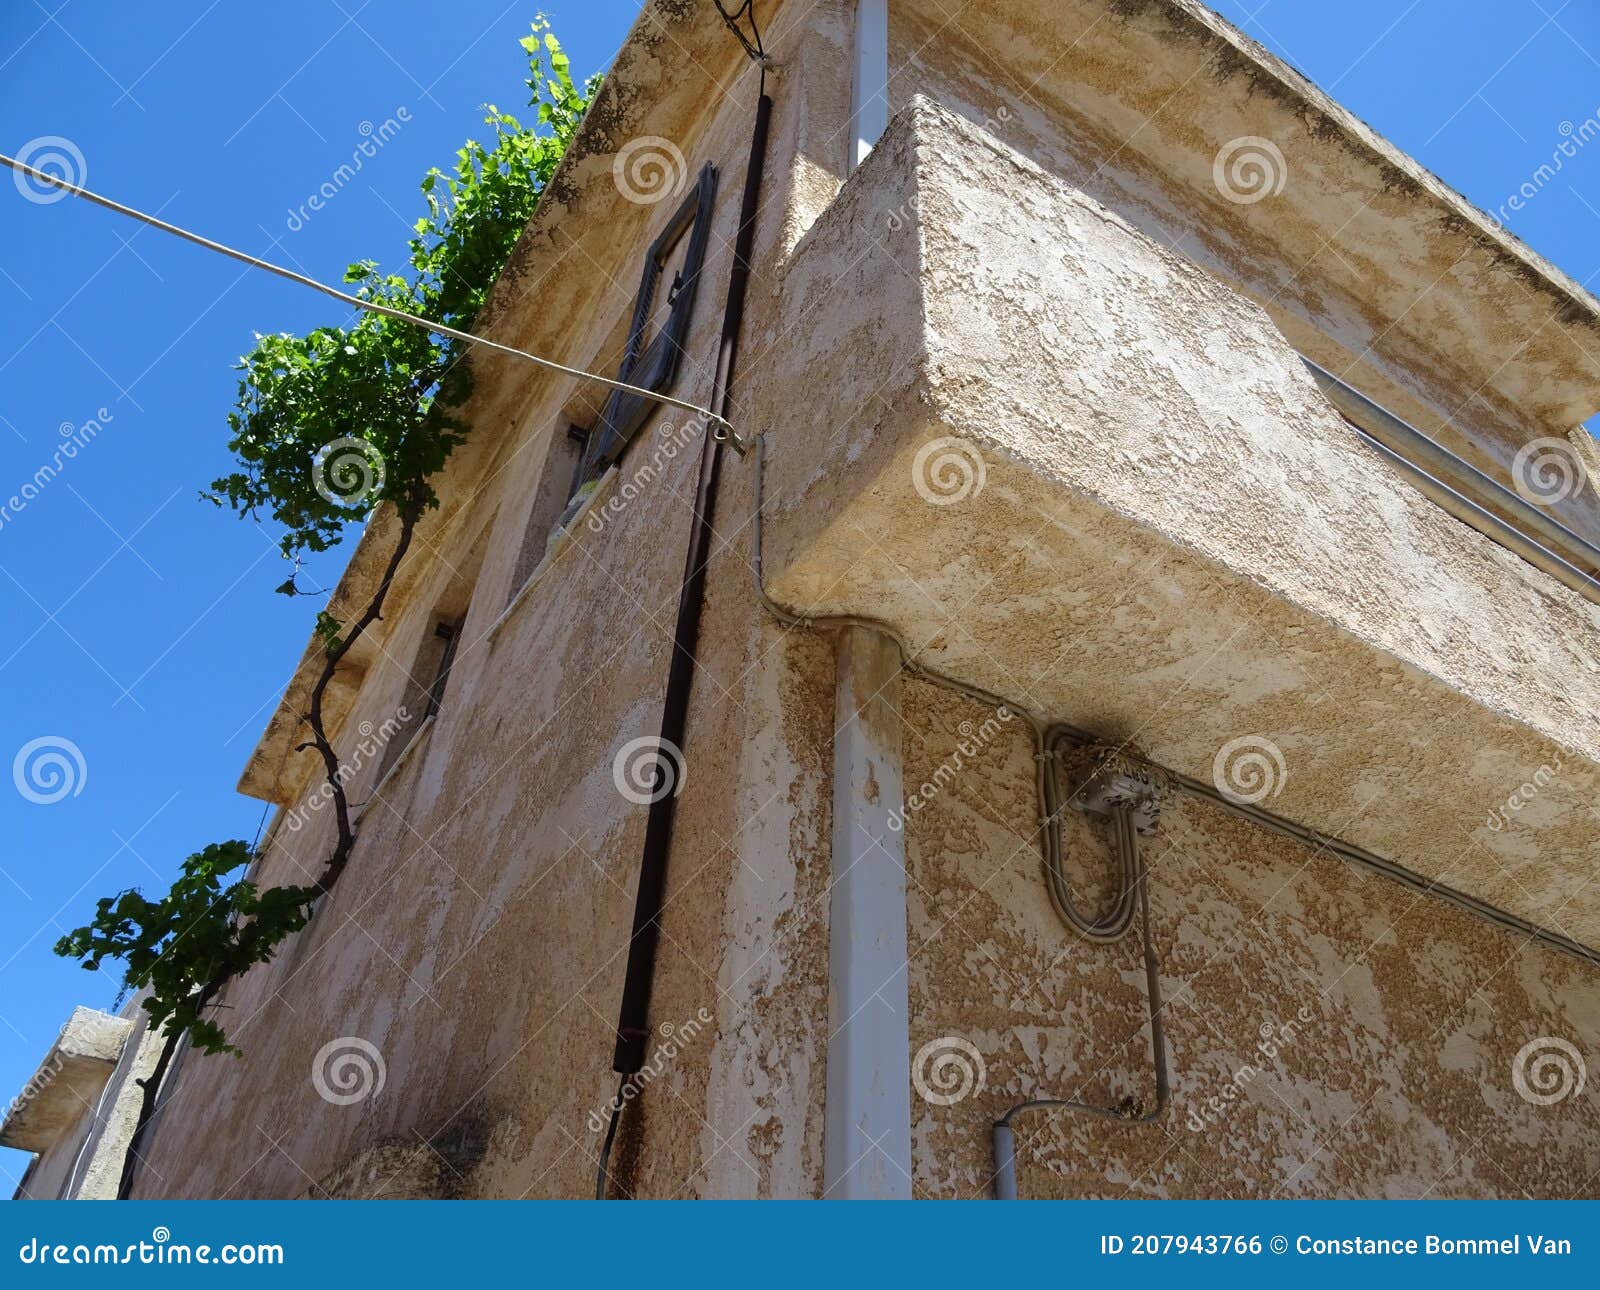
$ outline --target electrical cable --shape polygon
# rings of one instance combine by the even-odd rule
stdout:
[[[102,1137],[109,1121],[101,1119],[108,1100],[121,1094],[127,1071],[124,1066],[135,1059],[147,1033],[137,1018],[138,1014],[124,1040],[111,1073],[93,1109],[85,1136],[80,1145],[57,1199],[76,1199],[76,1189],[80,1184],[78,1174],[91,1145]]]
[[[1043,754],[1036,757],[1038,798],[1043,815],[1043,848],[1048,892],[1059,917],[1086,939],[1099,943],[1115,942],[1126,933],[1134,916],[1139,880],[1137,839],[1123,839],[1122,832],[1134,830],[1127,811],[1117,811],[1113,819],[1117,834],[1118,889],[1109,906],[1097,919],[1083,914],[1073,899],[1065,872],[1065,851],[1061,831],[1061,816],[1072,802],[1061,800],[1059,758],[1068,746],[1080,747],[1084,744],[1061,727],[1055,727],[1045,736]]]
[[[750,0],[737,13],[749,16],[755,43],[746,40],[719,2],[718,10],[759,68],[758,95],[713,378],[712,404],[717,427],[705,436],[698,476],[691,529],[662,706],[658,754],[674,763],[657,771],[674,779],[656,781],[674,788],[681,780],[681,767],[675,763],[683,747],[696,668],[698,634],[714,534],[713,521],[724,441],[743,453],[742,443],[722,414],[729,407],[748,282],[773,101],[766,93],[766,60]],[[653,793],[646,824],[614,1046],[613,1069],[623,1077],[623,1086],[643,1067],[650,1033],[648,1017],[675,820],[676,790]],[[597,1176],[597,1199],[603,1199],[610,1155],[622,1109],[620,1097],[601,1151]]]
[[[203,248],[325,294],[352,307],[426,329],[431,332],[523,360],[547,370],[614,389],[705,417],[717,428],[718,437],[738,438],[725,418],[710,410],[651,390],[567,365],[351,294],[293,270],[272,263],[187,230],[35,168],[1,153],[0,162],[16,171],[49,184],[106,209],[125,216]]]
[[[1016,1199],[1013,1118],[1033,1109],[1061,1108],[1128,1123],[1149,1123],[1162,1116],[1170,1102],[1170,1083],[1159,975],[1149,911],[1148,876],[1127,811],[1117,811],[1120,888],[1110,910],[1092,921],[1079,912],[1066,889],[1058,819],[1063,806],[1055,774],[1059,753],[1066,744],[1093,745],[1095,736],[1062,722],[1051,726],[1026,707],[946,675],[919,662],[904,633],[885,621],[855,614],[808,616],[790,610],[767,594],[763,571],[763,531],[766,436],[758,429],[747,444],[752,460],[751,511],[751,572],[755,598],[779,623],[801,629],[859,627],[879,632],[897,643],[904,672],[994,709],[1023,715],[1032,730],[1039,773],[1039,807],[1043,823],[1041,845],[1052,905],[1067,924],[1093,940],[1114,939],[1127,929],[1130,890],[1138,894],[1156,1087],[1156,1106],[1141,1115],[1067,1099],[1035,1098],[1012,1107],[992,1128],[997,1199]],[[1197,797],[1244,819],[1461,909],[1501,928],[1591,964],[1600,965],[1600,952],[1450,887],[1431,881],[1363,848],[1230,798],[1201,781],[1143,762],[1169,789]]]
[[[624,1103],[624,1094],[631,1075],[623,1077],[612,1103],[607,1131],[598,1157],[595,1200],[605,1200],[609,1182],[609,1160]]]
[[[1197,797],[1235,815],[1395,881],[1574,958],[1600,967],[1600,951],[1434,880],[1429,879],[1364,848],[1229,797],[1200,781],[1150,762],[1150,770],[1162,776],[1173,790]],[[1095,735],[1062,722],[1049,726],[1027,707],[948,676],[919,662],[905,635],[886,621],[860,615],[800,615],[777,603],[765,590],[763,568],[763,531],[765,434],[757,431],[747,444],[753,459],[751,518],[752,540],[752,579],[757,600],[782,624],[803,629],[859,626],[884,634],[900,647],[903,669],[911,675],[995,709],[1002,707],[1025,718],[1033,729],[1037,758],[1046,757],[1048,730],[1087,744],[1097,742]]]
[[[1162,1118],[1171,1102],[1170,1076],[1163,1019],[1164,1006],[1148,896],[1148,870],[1144,865],[1128,807],[1119,807],[1113,812],[1118,851],[1131,863],[1140,918],[1142,955],[1146,974],[1146,991],[1156,1092],[1155,1105],[1147,1110],[1136,1110],[1132,1102],[1116,1107],[1104,1107],[1074,1099],[1032,1098],[1012,1106],[992,1128],[996,1168],[995,1181],[997,1199],[1016,1199],[1015,1149],[1012,1122],[1018,1115],[1032,1110],[1065,1109],[1111,1121],[1132,1124],[1151,1124]]]
[[[749,58],[762,65],[763,74],[769,62],[765,52],[761,34],[755,19],[752,0],[744,0],[739,9],[730,14],[720,0],[714,0],[717,9],[725,24],[742,46]],[[748,17],[752,35],[748,38],[738,25],[738,20]]]

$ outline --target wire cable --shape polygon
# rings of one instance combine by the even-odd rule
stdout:
[[[1152,1108],[1134,1114],[1127,1106],[1103,1107],[1073,1099],[1035,1098],[1016,1104],[997,1122],[997,1126],[1009,1126],[1014,1117],[1028,1110],[1058,1108],[1074,1110],[1101,1118],[1132,1123],[1152,1123],[1162,1116],[1170,1102],[1170,1080],[1162,1015],[1164,1006],[1160,983],[1159,962],[1155,949],[1148,894],[1148,870],[1144,864],[1128,808],[1115,810],[1118,847],[1129,861],[1134,875],[1134,891],[1140,915],[1142,955],[1147,977],[1147,1000],[1156,1087],[1156,1101]]]
[[[696,414],[719,428],[718,437],[738,438],[726,418],[710,410],[674,397],[567,365],[360,297],[290,269],[272,263],[190,231],[45,172],[1,153],[0,162],[20,173],[203,248],[325,294],[352,307],[426,329],[431,332],[523,360],[550,371],[594,383]]]
[[[744,0],[740,7],[731,14],[720,0],[714,0],[717,9],[725,24],[742,46],[749,58],[762,65],[763,78],[769,60],[765,52],[761,34],[754,13],[753,0]],[[752,34],[747,37],[737,23],[742,18],[748,18]]]
[[[1232,814],[1272,830],[1468,912],[1505,930],[1585,962],[1600,965],[1600,951],[1436,880],[1430,879],[1357,845],[1226,796],[1208,784],[1150,762],[1150,769],[1164,777],[1171,790],[1204,800]],[[751,490],[752,582],[757,601],[782,625],[806,629],[859,626],[889,636],[900,649],[906,673],[995,709],[1002,707],[1026,719],[1033,730],[1037,757],[1046,757],[1047,729],[1086,743],[1097,742],[1092,734],[1063,723],[1050,726],[1024,705],[957,680],[921,663],[905,635],[886,621],[853,614],[808,616],[797,614],[775,601],[766,591],[763,570],[763,539],[765,432],[757,431],[745,445],[754,458]]]
[[[1117,891],[1106,910],[1095,919],[1083,913],[1074,901],[1065,871],[1066,851],[1062,836],[1062,815],[1072,803],[1070,795],[1063,800],[1059,770],[1060,757],[1069,750],[1085,748],[1083,741],[1074,737],[1069,728],[1057,726],[1045,734],[1043,753],[1036,758],[1038,773],[1038,796],[1043,817],[1043,849],[1048,892],[1058,916],[1084,938],[1099,943],[1115,942],[1127,932],[1133,920],[1139,885],[1138,844],[1129,812],[1121,809],[1113,813],[1113,827],[1116,833]]]
[[[624,1093],[631,1075],[623,1077],[612,1103],[608,1127],[598,1159],[595,1200],[606,1200],[609,1181],[609,1160],[624,1103]]]

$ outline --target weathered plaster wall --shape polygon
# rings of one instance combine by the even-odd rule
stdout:
[[[421,731],[375,795],[368,774],[352,794],[365,804],[357,855],[336,893],[283,958],[229,989],[227,1022],[246,1059],[189,1057],[156,1134],[141,1194],[284,1196],[308,1194],[590,1195],[599,1136],[590,1125],[617,1088],[610,1055],[646,811],[619,793],[613,767],[624,744],[657,731],[700,441],[665,415],[647,426],[611,487],[627,506],[574,536],[519,595],[511,582],[546,448],[584,398],[576,389],[520,370],[500,381],[480,380],[472,407],[474,439],[449,469],[443,501],[387,619],[340,742],[348,760],[363,724],[377,729],[406,691],[404,672],[439,600],[484,524],[493,522],[443,711]],[[723,535],[711,568],[652,1015],[672,1056],[627,1113],[612,1165],[619,1189],[634,1195],[803,1195],[819,1190],[826,1002],[825,937],[832,664],[827,641],[782,630],[759,613],[748,576],[748,474],[729,464],[720,499]],[[693,90],[715,108],[677,139],[692,175],[709,159],[722,169],[713,235],[677,395],[707,397],[754,107],[755,76],[699,10],[661,36],[662,69],[697,66],[728,91]],[[591,295],[565,318],[565,353],[582,366],[613,367],[606,343],[631,305],[641,255],[674,203],[660,203],[585,231],[604,243],[518,266],[530,291],[564,273]],[[790,161],[803,132],[813,158],[828,148],[798,94],[776,111],[740,379],[757,383],[766,348],[781,336],[775,257],[808,202]],[[297,830],[276,826],[263,881],[303,881],[315,871],[330,839],[326,809]],[[371,1044],[345,1069],[383,1087],[345,1106],[318,1096],[313,1071],[340,1093],[326,1045]],[[543,311],[503,302],[499,338],[539,350]],[[595,171],[610,186],[609,155],[574,161]],[[650,128],[632,119],[617,142]]]
[[[1163,987],[1174,1101],[1157,1125],[1107,1124],[1067,1110],[1030,1111],[1016,1120],[1021,1197],[1600,1197],[1600,1102],[1589,1088],[1546,1106],[1520,1097],[1512,1075],[1524,1044],[1556,1036],[1574,1045],[1592,1075],[1600,1058],[1600,970],[1496,928],[1456,907],[1252,825],[1208,802],[1175,796],[1144,848]],[[906,822],[912,957],[912,1050],[934,1045],[919,1071],[937,1098],[963,1090],[953,1066],[939,1082],[934,1056],[947,1053],[972,1071],[965,1095],[947,1105],[913,1094],[914,1165],[919,1196],[985,1196],[991,1177],[989,1125],[1021,1100],[1052,1095],[1111,1107],[1130,1097],[1151,1107],[1155,1096],[1138,928],[1110,947],[1081,940],[1055,917],[1041,875],[1031,738],[1022,720],[995,726],[993,711],[939,687],[906,681],[906,790],[938,785]],[[1086,907],[1113,864],[1106,832],[1069,814],[1070,871]],[[975,1046],[974,1061],[952,1039]]]
[[[652,425],[612,489],[648,460],[655,473],[597,533],[585,525],[520,595],[513,585],[530,501],[568,418],[594,410],[594,393],[486,359],[470,409],[475,435],[452,465],[386,621],[349,683],[344,757],[391,715],[436,606],[486,527],[485,552],[446,704],[380,786],[361,779],[362,841],[339,889],[285,956],[228,990],[228,1026],[247,1058],[185,1058],[138,1195],[588,1195],[593,1186],[596,1114],[612,1095],[611,1042],[645,813],[616,790],[613,761],[629,739],[656,733],[696,461]],[[1597,1025],[1579,970],[1538,950],[1504,962],[1504,936],[1384,884],[1351,876],[1190,805],[1175,807],[1161,837],[1185,848],[1157,862],[1157,918],[1173,996],[1174,1065],[1186,1100],[1230,1076],[1263,1022],[1316,999],[1318,1067],[1285,1066],[1304,1085],[1274,1084],[1301,1114],[1253,1100],[1231,1113],[1249,1134],[1217,1129],[1108,1162],[1083,1126],[1024,1127],[1023,1193],[1207,1189],[1178,1163],[1193,1152],[1230,1185],[1268,1189],[1311,1153],[1304,1119],[1330,1134],[1375,1091],[1373,1123],[1352,1122],[1363,1174],[1315,1158],[1288,1187],[1336,1193],[1414,1186],[1435,1167],[1469,1191],[1514,1190],[1491,1171],[1514,1150],[1549,1152],[1548,1185],[1577,1187],[1593,1122],[1533,1118],[1503,1095],[1507,1019],[1592,1045]],[[757,607],[750,584],[749,465],[725,466],[652,1019],[676,1027],[676,1054],[629,1109],[613,1163],[619,1187],[634,1195],[814,1195],[820,1190],[827,1005],[826,928],[833,666],[826,638],[779,627]],[[1015,730],[919,817],[913,831],[914,1042],[966,1034],[986,1057],[989,1093],[948,1108],[918,1110],[913,1151],[921,1191],[970,1194],[987,1181],[987,1122],[1009,1101],[1060,1077],[1114,1097],[1148,1090],[1140,979],[1130,946],[1090,951],[1067,940],[1047,906],[1032,840],[1032,766]],[[755,87],[709,6],[657,0],[502,282],[487,320],[494,337],[581,365],[609,369],[644,247],[669,210],[620,202],[609,177],[613,152],[631,137],[670,132],[693,171],[710,158],[723,167],[716,229],[678,395],[707,394]],[[799,493],[839,443],[853,444],[838,476],[859,488],[869,450],[855,442],[911,384],[888,337],[848,334],[838,292],[913,303],[919,263],[838,264],[828,280],[792,276],[787,255],[834,196],[843,174],[848,3],[782,7],[769,30],[777,102],[734,420],[768,432]],[[907,730],[908,783],[925,779],[968,709],[926,690]],[[261,880],[306,881],[328,850],[327,811],[295,830],[280,815]],[[310,773],[289,753],[293,698],[246,776],[253,792],[296,803]],[[1426,917],[1426,953],[1381,941],[1388,922]],[[387,530],[380,516],[357,556],[350,585],[369,575]],[[1446,1172],[1478,1126],[1501,1151]],[[854,561],[881,558],[880,531],[855,535]],[[1463,1019],[1434,1055],[1432,1028],[1451,1006]],[[1311,1063],[1310,1043],[1283,1061]]]

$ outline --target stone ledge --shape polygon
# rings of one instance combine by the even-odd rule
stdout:
[[[87,1113],[91,1112],[115,1069],[134,1023],[85,1007],[77,1007],[38,1069],[11,1103],[0,1129],[0,1145],[33,1152],[44,1152]]]

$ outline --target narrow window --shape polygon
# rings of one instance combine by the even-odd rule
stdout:
[[[674,381],[684,349],[705,256],[717,182],[716,167],[708,164],[701,172],[696,184],[648,250],[618,379],[654,392],[665,392]],[[596,478],[620,457],[628,442],[659,405],[643,396],[613,390],[588,445],[582,481]],[[659,288],[668,264],[679,263],[667,290],[663,308],[658,308]],[[681,261],[677,261],[681,242]]]
[[[617,379],[654,392],[666,392],[675,380],[686,342],[709,238],[717,181],[716,167],[708,164],[647,252],[622,352]],[[607,469],[614,464],[659,405],[644,396],[613,390],[592,429],[570,426],[550,444],[527,522],[507,598],[508,605],[533,574]]]
[[[442,647],[433,679],[429,687],[424,717],[431,717],[439,711],[447,683],[461,629],[461,623],[437,622],[434,631],[435,639],[442,642]]]
[[[507,597],[507,603],[516,596],[546,555],[551,540],[561,526],[571,501],[580,489],[589,433],[579,426],[569,426],[564,433],[559,433],[548,448],[543,470],[534,494]]]
[[[381,782],[428,720],[446,709],[453,692],[450,687],[453,672],[472,651],[472,641],[466,636],[469,607],[493,522],[492,518],[480,530],[465,554],[452,553],[461,563],[452,565],[440,557],[450,575],[427,617],[422,620],[411,659],[401,685],[401,696],[390,718],[378,728],[389,732],[373,784]],[[396,653],[405,648],[402,642],[396,646]]]

